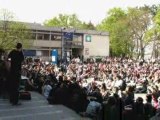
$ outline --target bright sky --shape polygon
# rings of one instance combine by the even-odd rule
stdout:
[[[50,19],[56,16],[61,13],[64,14],[71,14],[75,13],[78,17],[81,20],[87,22],[91,21],[95,24],[96,24],[100,23],[103,18],[105,18],[106,15],[108,10],[114,7],[118,7],[125,8],[129,7],[142,6],[145,4],[147,5],[160,4],[160,0],[0,0],[0,9],[7,9],[15,14],[17,20],[25,22],[30,22],[43,23],[46,19]]]

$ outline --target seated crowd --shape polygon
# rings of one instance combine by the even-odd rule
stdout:
[[[36,62],[32,62],[26,61],[22,68],[22,75],[28,77],[26,88],[28,90],[32,90],[37,91],[41,94],[43,94],[50,104],[62,104],[72,109],[81,115],[93,118],[99,120],[153,120],[160,119],[160,67],[158,61],[154,60],[135,60],[127,58],[113,58],[107,57],[98,62],[93,59],[88,60],[83,62],[78,58],[72,59],[70,63],[65,67],[63,65],[57,66],[47,62],[40,61]],[[141,97],[135,98],[135,94],[140,94],[142,93],[146,95],[145,99]]]

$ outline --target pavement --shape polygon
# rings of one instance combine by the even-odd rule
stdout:
[[[7,99],[4,99],[0,98],[0,120],[91,120],[88,118],[84,118],[80,116],[75,112],[68,108],[62,105],[49,105],[47,101],[44,97],[39,94],[35,92],[31,92],[32,99],[30,100],[21,100],[19,101],[23,104],[22,105],[16,106],[12,106]]]

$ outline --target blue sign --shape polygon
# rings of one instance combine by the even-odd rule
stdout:
[[[53,64],[57,64],[58,54],[58,50],[57,49],[53,49],[52,52],[52,62]]]
[[[23,50],[23,52],[24,56],[36,56],[36,50]]]
[[[73,38],[73,33],[69,32],[65,32],[67,33],[64,33],[64,39],[68,40],[72,40]]]

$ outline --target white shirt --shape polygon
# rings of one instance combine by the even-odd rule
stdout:
[[[116,80],[115,85],[115,87],[121,87],[123,83],[123,81],[121,80]]]
[[[49,94],[52,89],[53,88],[49,85],[44,85],[43,89],[43,93],[46,99],[47,97],[48,99]]]

